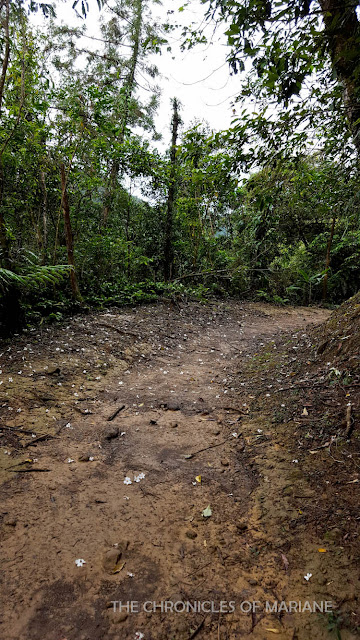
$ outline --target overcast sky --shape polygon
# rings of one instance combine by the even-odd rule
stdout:
[[[185,130],[196,117],[208,121],[212,128],[219,130],[229,127],[232,113],[231,99],[237,94],[240,80],[238,76],[231,77],[226,59],[227,49],[225,35],[219,31],[213,36],[213,25],[206,30],[213,43],[208,45],[198,45],[192,50],[182,52],[180,48],[181,38],[179,33],[170,34],[171,53],[166,52],[166,47],[161,55],[155,56],[152,61],[158,66],[161,75],[156,80],[162,91],[158,116],[156,120],[157,128],[163,135],[163,145],[168,145],[170,138],[170,98],[178,97],[183,105],[182,116]],[[167,10],[171,10],[175,13],[170,17],[174,22],[188,25],[192,22],[199,27],[204,21],[205,7],[200,4],[200,0],[183,1],[179,0],[163,0],[162,7],[154,5],[153,14],[158,16],[161,22],[165,22]],[[106,16],[106,9],[100,13],[94,0],[90,0],[90,11],[85,23],[89,35],[99,36],[100,15]],[[57,10],[58,20],[73,26],[83,25],[84,21],[76,18],[75,12],[71,8],[71,3],[67,2],[59,4]],[[185,8],[183,12],[177,11],[184,4]]]
[[[206,45],[199,45],[188,51],[180,51],[180,41],[172,43],[173,49],[172,55],[165,53],[156,60],[162,75],[160,83],[162,91],[161,107],[159,111],[159,122],[166,127],[169,111],[169,102],[171,97],[178,97],[183,105],[183,117],[185,128],[195,118],[205,118],[214,129],[219,130],[229,127],[232,113],[231,100],[237,94],[239,87],[239,78],[230,76],[229,66],[226,60],[227,51],[226,38],[220,31],[213,36],[213,26],[209,26],[207,30],[208,37],[212,40],[212,44]],[[179,14],[178,9],[183,3],[179,0],[164,0],[164,9],[171,7],[174,11],[174,21],[178,20],[185,24],[192,22],[199,26],[203,23],[205,7],[200,4],[199,0],[194,0]],[[180,36],[175,34],[178,40]]]

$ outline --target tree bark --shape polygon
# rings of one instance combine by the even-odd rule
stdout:
[[[331,229],[327,247],[325,263],[325,273],[323,281],[322,301],[325,302],[327,298],[328,282],[328,273],[330,265],[331,250],[332,246],[335,228],[336,220],[335,214],[332,219]]]
[[[343,98],[349,125],[358,154],[360,155],[360,53],[360,23],[356,13],[357,2],[350,0],[319,0],[325,26],[325,34],[328,44],[333,67],[343,88]]]
[[[45,172],[42,170],[40,170],[40,181],[43,199],[41,204],[42,210],[42,227],[43,225],[42,234],[42,260],[43,264],[46,264],[47,239],[47,210],[48,204],[46,183],[45,176]]]
[[[178,133],[178,129],[181,122],[179,111],[179,101],[174,97],[173,102],[172,133],[172,137],[170,153],[170,179],[168,193],[165,224],[164,245],[164,275],[165,281],[169,281],[172,275],[174,254],[173,249],[173,216],[176,187],[176,149]]]
[[[61,203],[64,217],[65,235],[68,259],[68,263],[71,267],[70,278],[72,293],[75,300],[81,301],[81,296],[76,275],[74,256],[74,243],[70,215],[70,209],[67,190],[65,166],[63,162],[60,167],[61,175]]]

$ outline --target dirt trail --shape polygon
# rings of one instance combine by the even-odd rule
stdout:
[[[315,309],[282,309],[260,304],[221,303],[208,306],[193,304],[181,309],[161,305],[120,312],[115,311],[74,319],[66,326],[31,332],[3,350],[1,379],[3,432],[0,463],[2,469],[1,536],[3,602],[0,635],[4,640],[69,640],[152,639],[165,640],[267,638],[316,640],[330,637],[325,618],[314,613],[266,612],[265,601],[337,601],[339,584],[344,598],[354,598],[355,582],[349,577],[348,560],[335,547],[333,554],[317,552],[325,543],[299,522],[303,507],[310,508],[316,494],[286,444],[285,424],[277,427],[249,410],[256,391],[249,376],[240,376],[263,343],[324,319],[328,313]],[[142,608],[146,602],[214,601],[215,612],[180,613]],[[139,613],[113,612],[113,602],[138,602]],[[219,602],[235,601],[235,612],[225,611],[218,614]],[[247,612],[247,602],[260,601],[257,611]],[[356,637],[346,630],[341,636],[345,640]],[[273,403],[271,389],[262,394]],[[210,505],[211,517],[201,514]],[[77,567],[77,558],[87,562]]]

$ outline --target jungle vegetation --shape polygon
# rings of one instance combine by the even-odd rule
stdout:
[[[56,19],[56,6],[44,3],[0,0],[0,317],[5,334],[30,323],[61,319],[63,315],[81,309],[139,302],[180,295],[253,297],[285,304],[337,304],[358,291],[360,280],[359,158],[360,144],[360,36],[359,7],[356,0],[248,0],[244,1],[200,0],[206,22],[225,30],[228,40],[228,63],[240,80],[231,128],[216,132],[200,119],[185,130],[181,118],[181,96],[175,96],[169,108],[169,150],[160,153],[154,119],[161,98],[154,56],[169,47],[169,35],[176,27],[172,10],[163,25],[154,20],[152,10],[155,0],[109,0],[107,12],[100,4],[101,36],[98,43],[86,33],[88,4],[77,2],[68,9],[84,14],[83,28],[62,27]],[[191,27],[182,30],[183,48],[195,47],[207,37]],[[45,30],[37,28],[32,15],[41,10],[47,17]]]

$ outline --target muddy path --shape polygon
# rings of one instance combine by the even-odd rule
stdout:
[[[300,520],[304,509],[312,510],[316,522],[317,492],[289,447],[285,424],[275,424],[266,413],[252,412],[252,401],[259,396],[281,413],[285,405],[275,398],[268,380],[254,382],[249,365],[263,345],[303,332],[308,324],[321,322],[328,314],[318,309],[281,309],[262,304],[219,303],[208,306],[193,304],[181,308],[159,305],[74,318],[65,326],[32,331],[2,348],[1,416],[3,428],[0,442],[1,504],[2,609],[0,635],[4,640],[141,640],[189,640],[195,637],[210,640],[244,638],[318,639],[336,637],[331,630],[332,615],[266,610],[266,602],[285,601],[340,601],[339,593],[353,605],[357,584],[352,561],[336,539],[324,541],[314,526],[304,526]],[[171,603],[187,603],[205,603],[198,611],[171,611]],[[341,639],[356,637],[350,630],[343,630]],[[132,600],[134,612],[127,612],[124,605]],[[261,603],[249,612],[251,602]]]

